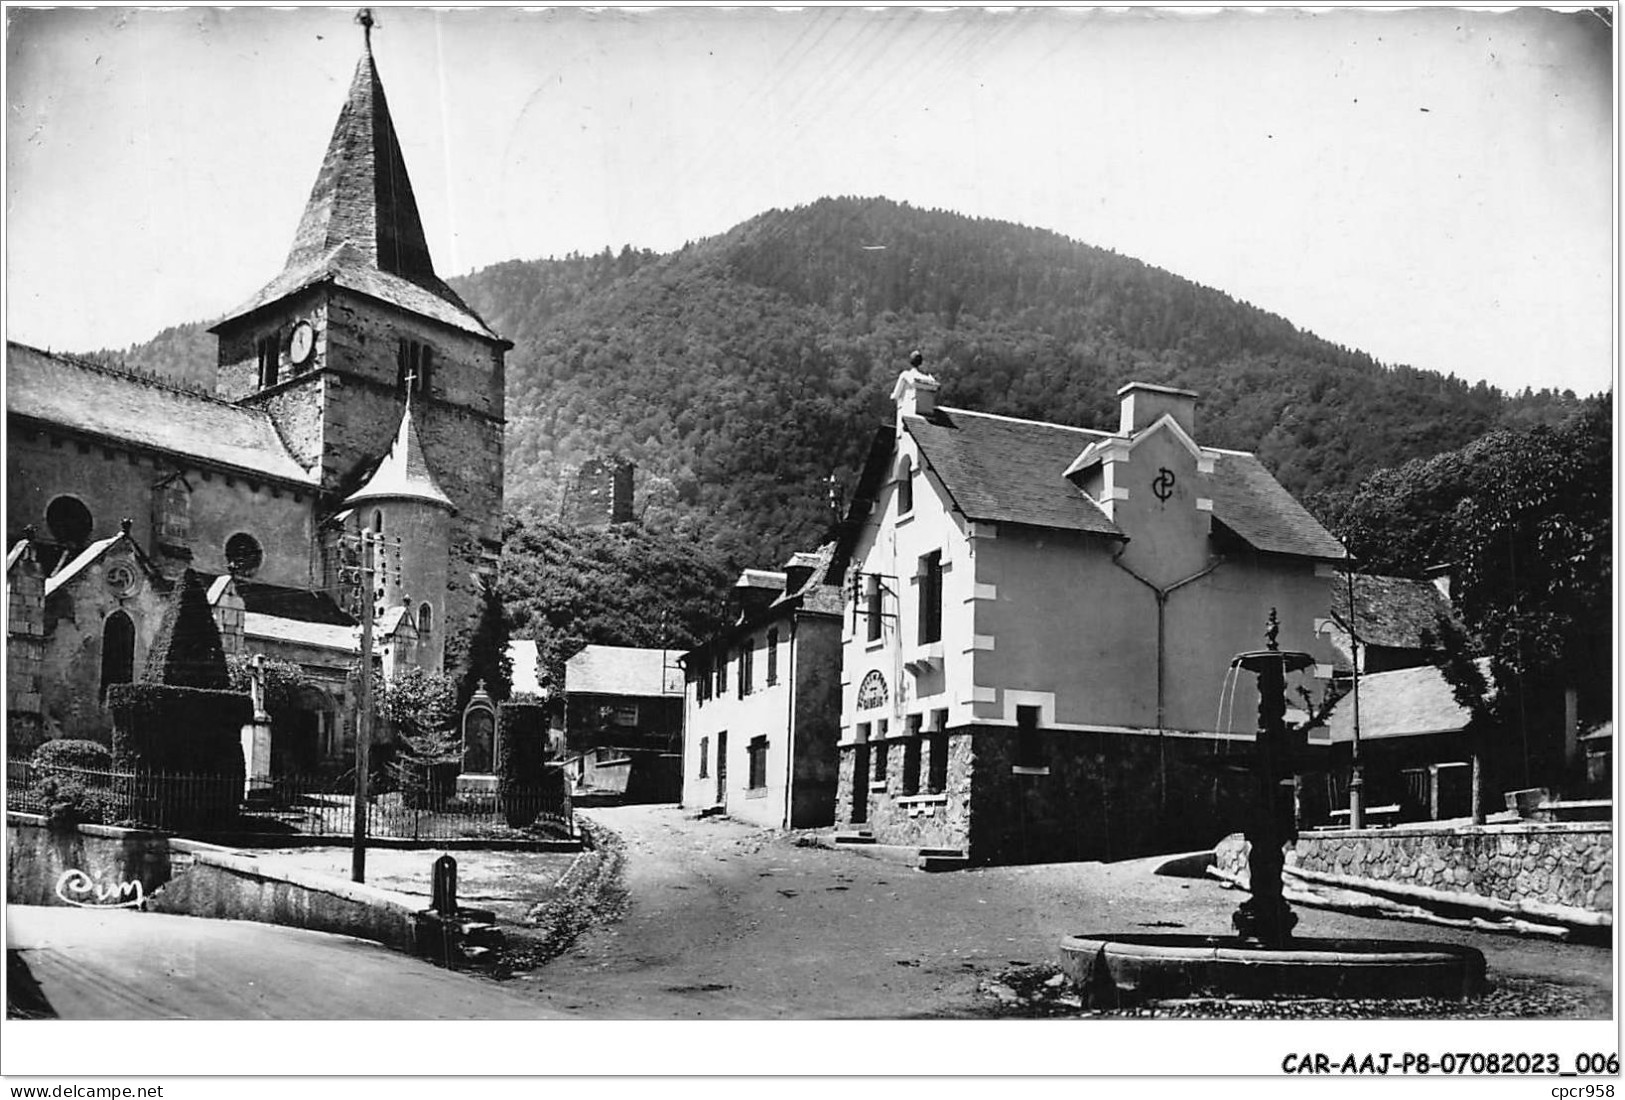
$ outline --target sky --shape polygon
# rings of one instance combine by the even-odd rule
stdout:
[[[434,9],[377,5],[373,46],[439,273],[448,277],[500,262],[632,246],[666,252],[765,212],[835,195],[871,195],[1054,230],[1212,286],[1374,357],[1502,386],[1605,391],[1613,382],[1614,32],[1596,13],[1512,10],[853,8]],[[176,323],[216,318],[279,272],[362,47],[353,8],[11,9],[6,10],[6,336],[65,351],[128,346]]]

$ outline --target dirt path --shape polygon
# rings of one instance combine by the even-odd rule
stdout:
[[[1160,928],[1225,931],[1240,896],[1209,880],[1155,874],[1163,860],[980,869],[933,875],[849,853],[796,845],[795,838],[720,819],[698,820],[674,806],[595,809],[589,815],[624,838],[629,906],[621,922],[592,931],[556,960],[507,984],[568,1015],[600,1019],[779,1019],[959,1017],[983,1015],[990,1005],[977,991],[982,981],[1014,964],[1054,962],[1062,933]],[[1364,936],[1469,943],[1485,951],[1492,975],[1556,983],[1583,997],[1588,1013],[1606,1019],[1611,1009],[1611,964],[1608,949],[1558,944],[1304,910],[1299,933],[1314,936]]]

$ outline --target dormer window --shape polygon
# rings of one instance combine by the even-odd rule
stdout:
[[[430,378],[433,366],[433,349],[426,344],[401,337],[398,343],[397,360],[397,386],[400,392],[415,395],[427,395],[430,391]]]
[[[259,383],[261,388],[267,388],[275,385],[278,381],[281,338],[280,330],[276,330],[258,339],[257,344]]]

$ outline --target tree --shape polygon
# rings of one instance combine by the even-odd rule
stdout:
[[[375,673],[373,687],[376,715],[392,731],[395,741],[395,758],[390,768],[409,805],[415,808],[436,808],[451,794],[461,762],[461,739],[457,728],[456,681],[450,675],[409,667],[398,672],[392,681]]]
[[[469,642],[466,663],[458,682],[454,713],[460,715],[483,682],[487,693],[496,704],[509,699],[512,685],[512,662],[508,652],[510,634],[507,617],[498,588],[482,580],[480,611]]]
[[[1461,449],[1375,475],[1360,486],[1339,523],[1339,535],[1367,567],[1416,575],[1429,565],[1448,563],[1452,569],[1452,599],[1469,633],[1455,634],[1442,623],[1437,637],[1446,676],[1481,727],[1493,731],[1503,779],[1529,784],[1562,785],[1565,692],[1576,691],[1581,721],[1604,718],[1611,711],[1612,631],[1611,615],[1612,425],[1608,397],[1592,399],[1560,426],[1497,430]],[[1489,657],[1490,680],[1480,689],[1471,655]]]

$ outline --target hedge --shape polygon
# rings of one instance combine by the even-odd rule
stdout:
[[[543,771],[548,749],[546,707],[535,703],[507,702],[500,705],[497,731],[498,781],[497,788],[499,803],[509,826],[519,828],[530,825],[538,814],[541,804]]]
[[[164,829],[179,830],[227,822],[236,815],[243,789],[246,770],[241,749],[240,728],[252,719],[252,701],[246,693],[152,683],[119,684],[109,688],[108,699],[114,722],[112,758],[116,769],[140,773],[160,773],[162,781],[137,783],[131,807],[131,815],[145,824]]]

